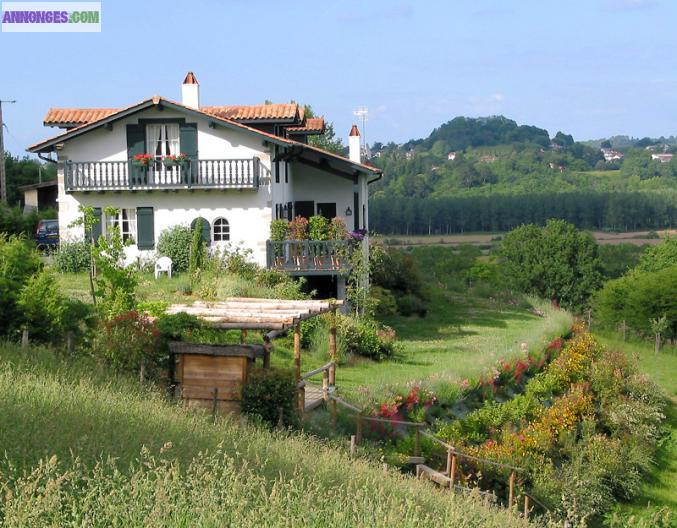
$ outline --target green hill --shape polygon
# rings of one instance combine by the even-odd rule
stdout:
[[[59,359],[51,350],[33,348],[24,351],[11,344],[0,346],[0,479],[4,501],[0,502],[0,526],[298,526],[398,526],[519,527],[527,523],[474,497],[455,496],[389,470],[386,474],[378,464],[350,459],[343,446],[328,443],[300,434],[273,432],[239,422],[187,412],[167,402],[158,390],[140,388],[135,380],[114,376],[88,361]]]

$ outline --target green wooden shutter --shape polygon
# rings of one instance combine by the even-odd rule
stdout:
[[[206,245],[210,245],[211,241],[211,226],[208,220],[202,217],[198,217],[191,222],[191,230],[195,229],[198,219],[202,219],[202,237]]]
[[[183,174],[183,182],[188,184],[189,186],[197,181],[197,165],[198,151],[197,128],[197,123],[180,123],[179,138],[179,143],[180,153],[186,154],[189,158],[190,162],[186,170],[187,174]]]
[[[127,155],[129,160],[132,160],[136,154],[146,154],[145,133],[145,126],[141,124],[127,124],[126,128],[127,138]],[[145,180],[145,170],[141,167],[137,166],[133,163],[130,163],[130,185],[137,184],[142,184]]]
[[[92,227],[91,236],[95,244],[99,238],[102,234],[102,208],[94,208],[93,213],[96,220],[95,221]]]
[[[137,217],[137,245],[138,249],[154,249],[154,209],[151,207],[137,207],[136,213]]]

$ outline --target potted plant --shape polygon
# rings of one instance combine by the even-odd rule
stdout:
[[[147,154],[136,154],[133,158],[133,162],[136,166],[140,167],[147,168],[153,164],[155,160],[154,156]]]
[[[167,168],[172,168],[178,165],[177,159],[177,155],[167,155],[169,156],[164,156],[162,160],[163,165]]]
[[[329,222],[323,215],[316,215],[309,218],[308,223],[308,238],[312,241],[323,241],[327,240],[329,232]],[[311,242],[309,250],[310,249],[315,267],[320,268],[325,264],[323,258],[326,245]]]
[[[308,230],[308,220],[302,216],[298,216],[289,223],[289,236],[292,241],[296,241],[291,246],[292,256],[298,268],[301,268],[302,260],[306,260],[303,254],[303,245],[301,241],[307,240]]]
[[[270,240],[274,243],[276,242],[281,243],[288,239],[289,227],[289,222],[284,219],[279,219],[271,222],[270,229]],[[273,244],[273,254],[275,266],[279,267],[284,264],[284,244]]]

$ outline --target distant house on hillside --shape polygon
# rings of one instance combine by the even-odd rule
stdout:
[[[405,153],[405,156],[408,161],[409,160],[413,158],[415,154],[415,152],[414,150],[410,150]]]
[[[601,151],[603,155],[606,162],[610,162],[622,160],[624,156],[622,153],[610,148],[602,148]]]
[[[456,159],[457,153],[452,151],[448,153],[448,160],[450,160],[452,161]]]
[[[564,165],[562,165],[552,162],[549,163],[549,168],[553,170],[559,170],[559,172],[564,173],[566,169]]]
[[[652,153],[651,156],[652,160],[657,160],[662,163],[667,163],[673,160],[673,154],[669,153]]]
[[[205,242],[215,248],[232,243],[250,251],[257,264],[299,276],[311,276],[318,282],[325,282],[341,298],[345,287],[345,269],[338,269],[335,252],[340,250],[335,241],[316,242],[309,256],[309,244],[301,247],[298,242],[269,240],[271,220],[318,215],[343,218],[349,230],[368,229],[368,185],[381,177],[381,169],[362,163],[359,130],[353,125],[349,138],[349,158],[309,145],[307,137],[325,132],[324,119],[305,117],[303,107],[295,103],[277,104],[210,106],[200,105],[200,86],[191,71],[182,83],[180,103],[156,95],[122,108],[50,108],[43,124],[64,129],[57,135],[29,147],[29,151],[40,155],[55,154],[58,167],[58,209],[61,240],[84,237],[82,227],[73,227],[81,206],[91,206],[98,219],[93,234],[104,235],[116,225],[129,245],[126,249],[128,260],[152,255],[162,232],[177,225],[195,225],[200,218]],[[109,215],[104,210],[111,205],[118,213]]]

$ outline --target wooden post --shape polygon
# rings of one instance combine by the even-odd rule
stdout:
[[[215,387],[213,390],[213,410],[212,408],[213,419],[216,420],[217,410],[218,390],[219,389]]]
[[[362,437],[362,419],[361,414],[357,414],[356,417],[356,442],[358,443],[361,441]]]
[[[419,457],[421,452],[420,445],[420,428],[416,426],[415,433],[415,441],[414,456]]]
[[[350,453],[351,457],[355,455],[357,442],[357,438],[356,435],[351,435],[350,446]]]
[[[337,357],[337,344],[336,337],[337,333],[336,324],[336,307],[337,306],[333,305],[330,330],[329,337],[329,351],[330,359],[334,364],[330,367],[329,378],[329,385],[334,386],[336,382],[335,377]]]
[[[450,474],[449,472],[450,484],[450,489],[453,489],[455,483],[455,479],[457,464],[457,455],[451,449],[449,452],[451,455]]]
[[[242,329],[241,332],[240,339],[240,343],[243,344],[247,341],[246,340],[248,333],[247,329]]]
[[[27,348],[29,345],[29,336],[28,329],[24,328],[22,334],[21,348]]]
[[[305,386],[303,386],[298,389],[298,408],[300,417],[303,418],[303,417],[305,410]]]
[[[271,352],[273,348],[272,340],[268,336],[264,336],[264,354],[263,365],[264,369],[270,368],[270,358]]]
[[[301,380],[301,335],[300,324],[296,324],[294,327],[293,336],[293,354],[294,364],[295,380],[298,384]]]
[[[297,387],[301,380],[301,347],[300,343],[301,337],[300,324],[297,323],[294,327],[293,336],[293,351],[294,367],[295,379]],[[304,410],[301,406],[305,404],[302,401],[301,388],[298,388],[297,401],[299,410],[302,416]]]
[[[324,370],[323,373],[322,384],[323,396],[323,400],[326,402],[329,398],[329,374],[328,370]]]
[[[331,414],[331,420],[332,426],[335,430],[337,423],[337,404],[336,400],[332,399],[331,400],[330,410]]]
[[[525,494],[524,501],[524,517],[527,518],[529,514],[529,496]]]
[[[514,500],[514,491],[515,477],[516,475],[514,470],[512,470],[509,479],[509,494],[508,509],[512,508]]]

